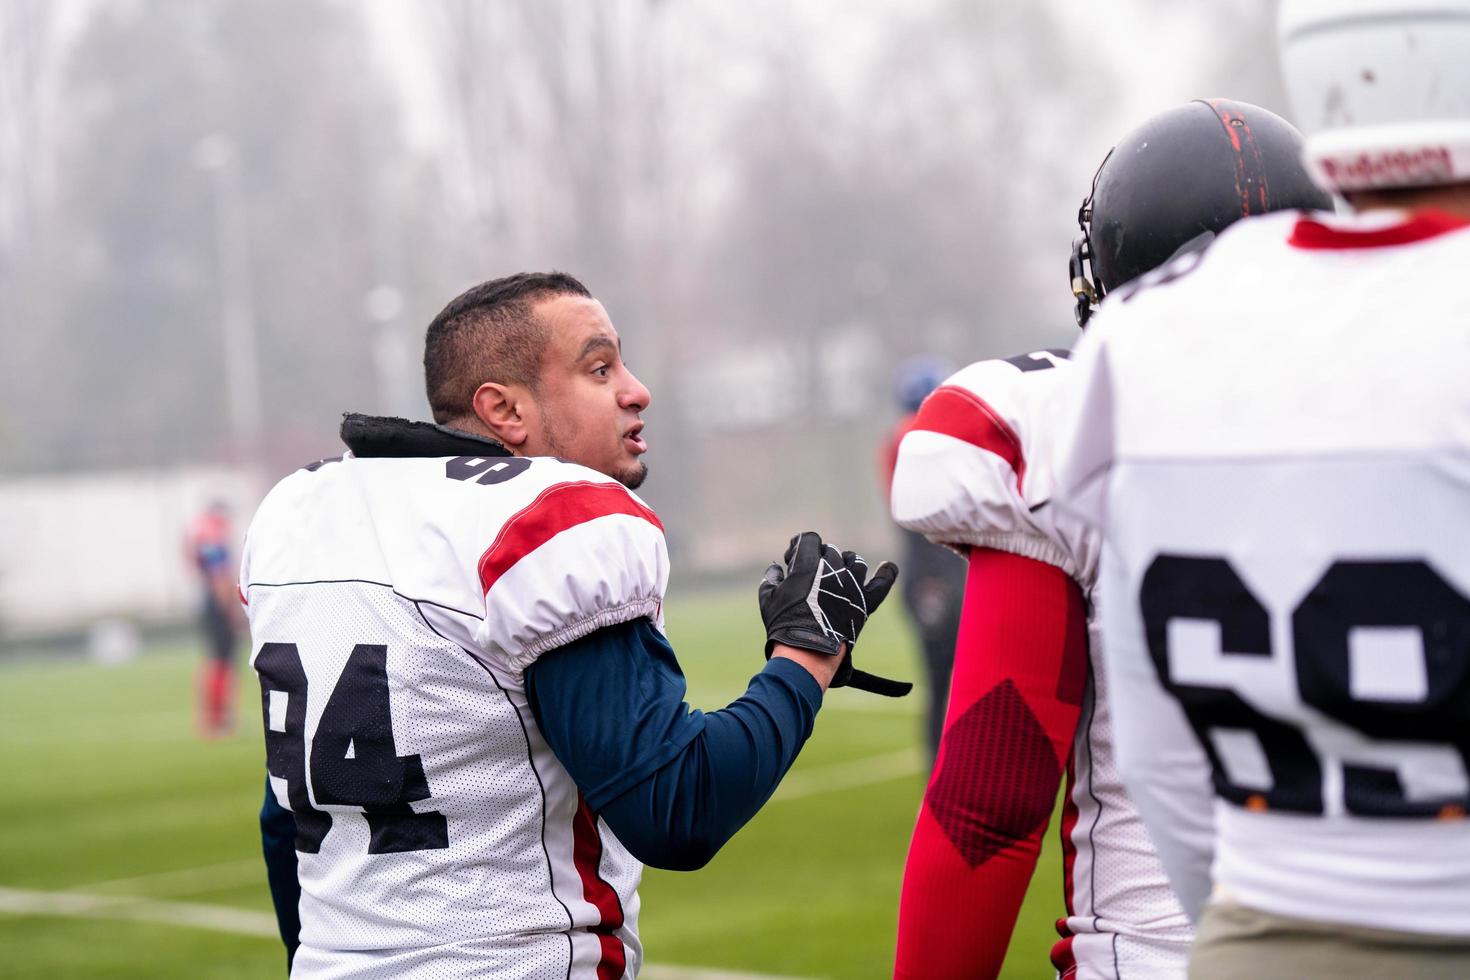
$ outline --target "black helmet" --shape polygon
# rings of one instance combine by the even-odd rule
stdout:
[[[1104,159],[1077,217],[1083,236],[1074,243],[1069,269],[1079,325],[1085,325],[1095,306],[1108,292],[1161,265],[1180,252],[1207,244],[1216,234],[1239,218],[1284,209],[1332,210],[1332,198],[1313,184],[1301,163],[1303,136],[1289,123],[1268,110],[1244,102],[1218,99],[1193,101],[1154,116],[1121,140]]]

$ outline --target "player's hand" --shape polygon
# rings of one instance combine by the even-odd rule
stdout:
[[[842,658],[830,687],[849,686],[889,696],[904,696],[912,687],[910,683],[893,681],[853,669],[850,652],[868,618],[889,593],[899,572],[896,566],[886,561],[869,578],[866,562],[854,552],[843,552],[823,543],[816,532],[804,532],[793,537],[781,562],[768,567],[759,588],[760,611],[767,630],[766,656],[777,643]]]

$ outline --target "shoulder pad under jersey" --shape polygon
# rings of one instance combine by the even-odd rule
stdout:
[[[670,568],[662,526],[656,514],[634,493],[608,477],[579,465],[539,457],[525,475],[535,496],[501,522],[478,560],[477,569],[487,614],[475,637],[481,647],[519,674],[543,653],[604,627],[645,617],[662,626],[662,602]]]
[[[1046,350],[1003,360],[980,361],[961,370],[932,393],[921,406],[914,424],[900,444],[891,497],[892,517],[902,526],[950,547],[991,547],[1048,562],[1079,578],[1083,574],[1078,545],[1043,512],[1052,487],[1050,457],[1055,419],[1055,396],[1070,374],[1067,350]]]

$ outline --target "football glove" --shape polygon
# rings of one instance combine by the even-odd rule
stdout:
[[[842,655],[844,643],[848,648],[829,687],[847,686],[891,697],[903,696],[912,689],[912,684],[883,678],[853,668],[851,651],[867,619],[888,594],[898,574],[897,566],[885,561],[869,579],[866,562],[854,552],[842,552],[824,543],[816,532],[804,532],[792,538],[782,563],[770,564],[758,589],[761,614],[767,630],[766,657],[777,643],[832,656]]]

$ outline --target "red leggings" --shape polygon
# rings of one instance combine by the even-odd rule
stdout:
[[[232,661],[209,657],[201,665],[199,677],[199,725],[201,733],[205,735],[227,734],[233,727],[234,666]]]

